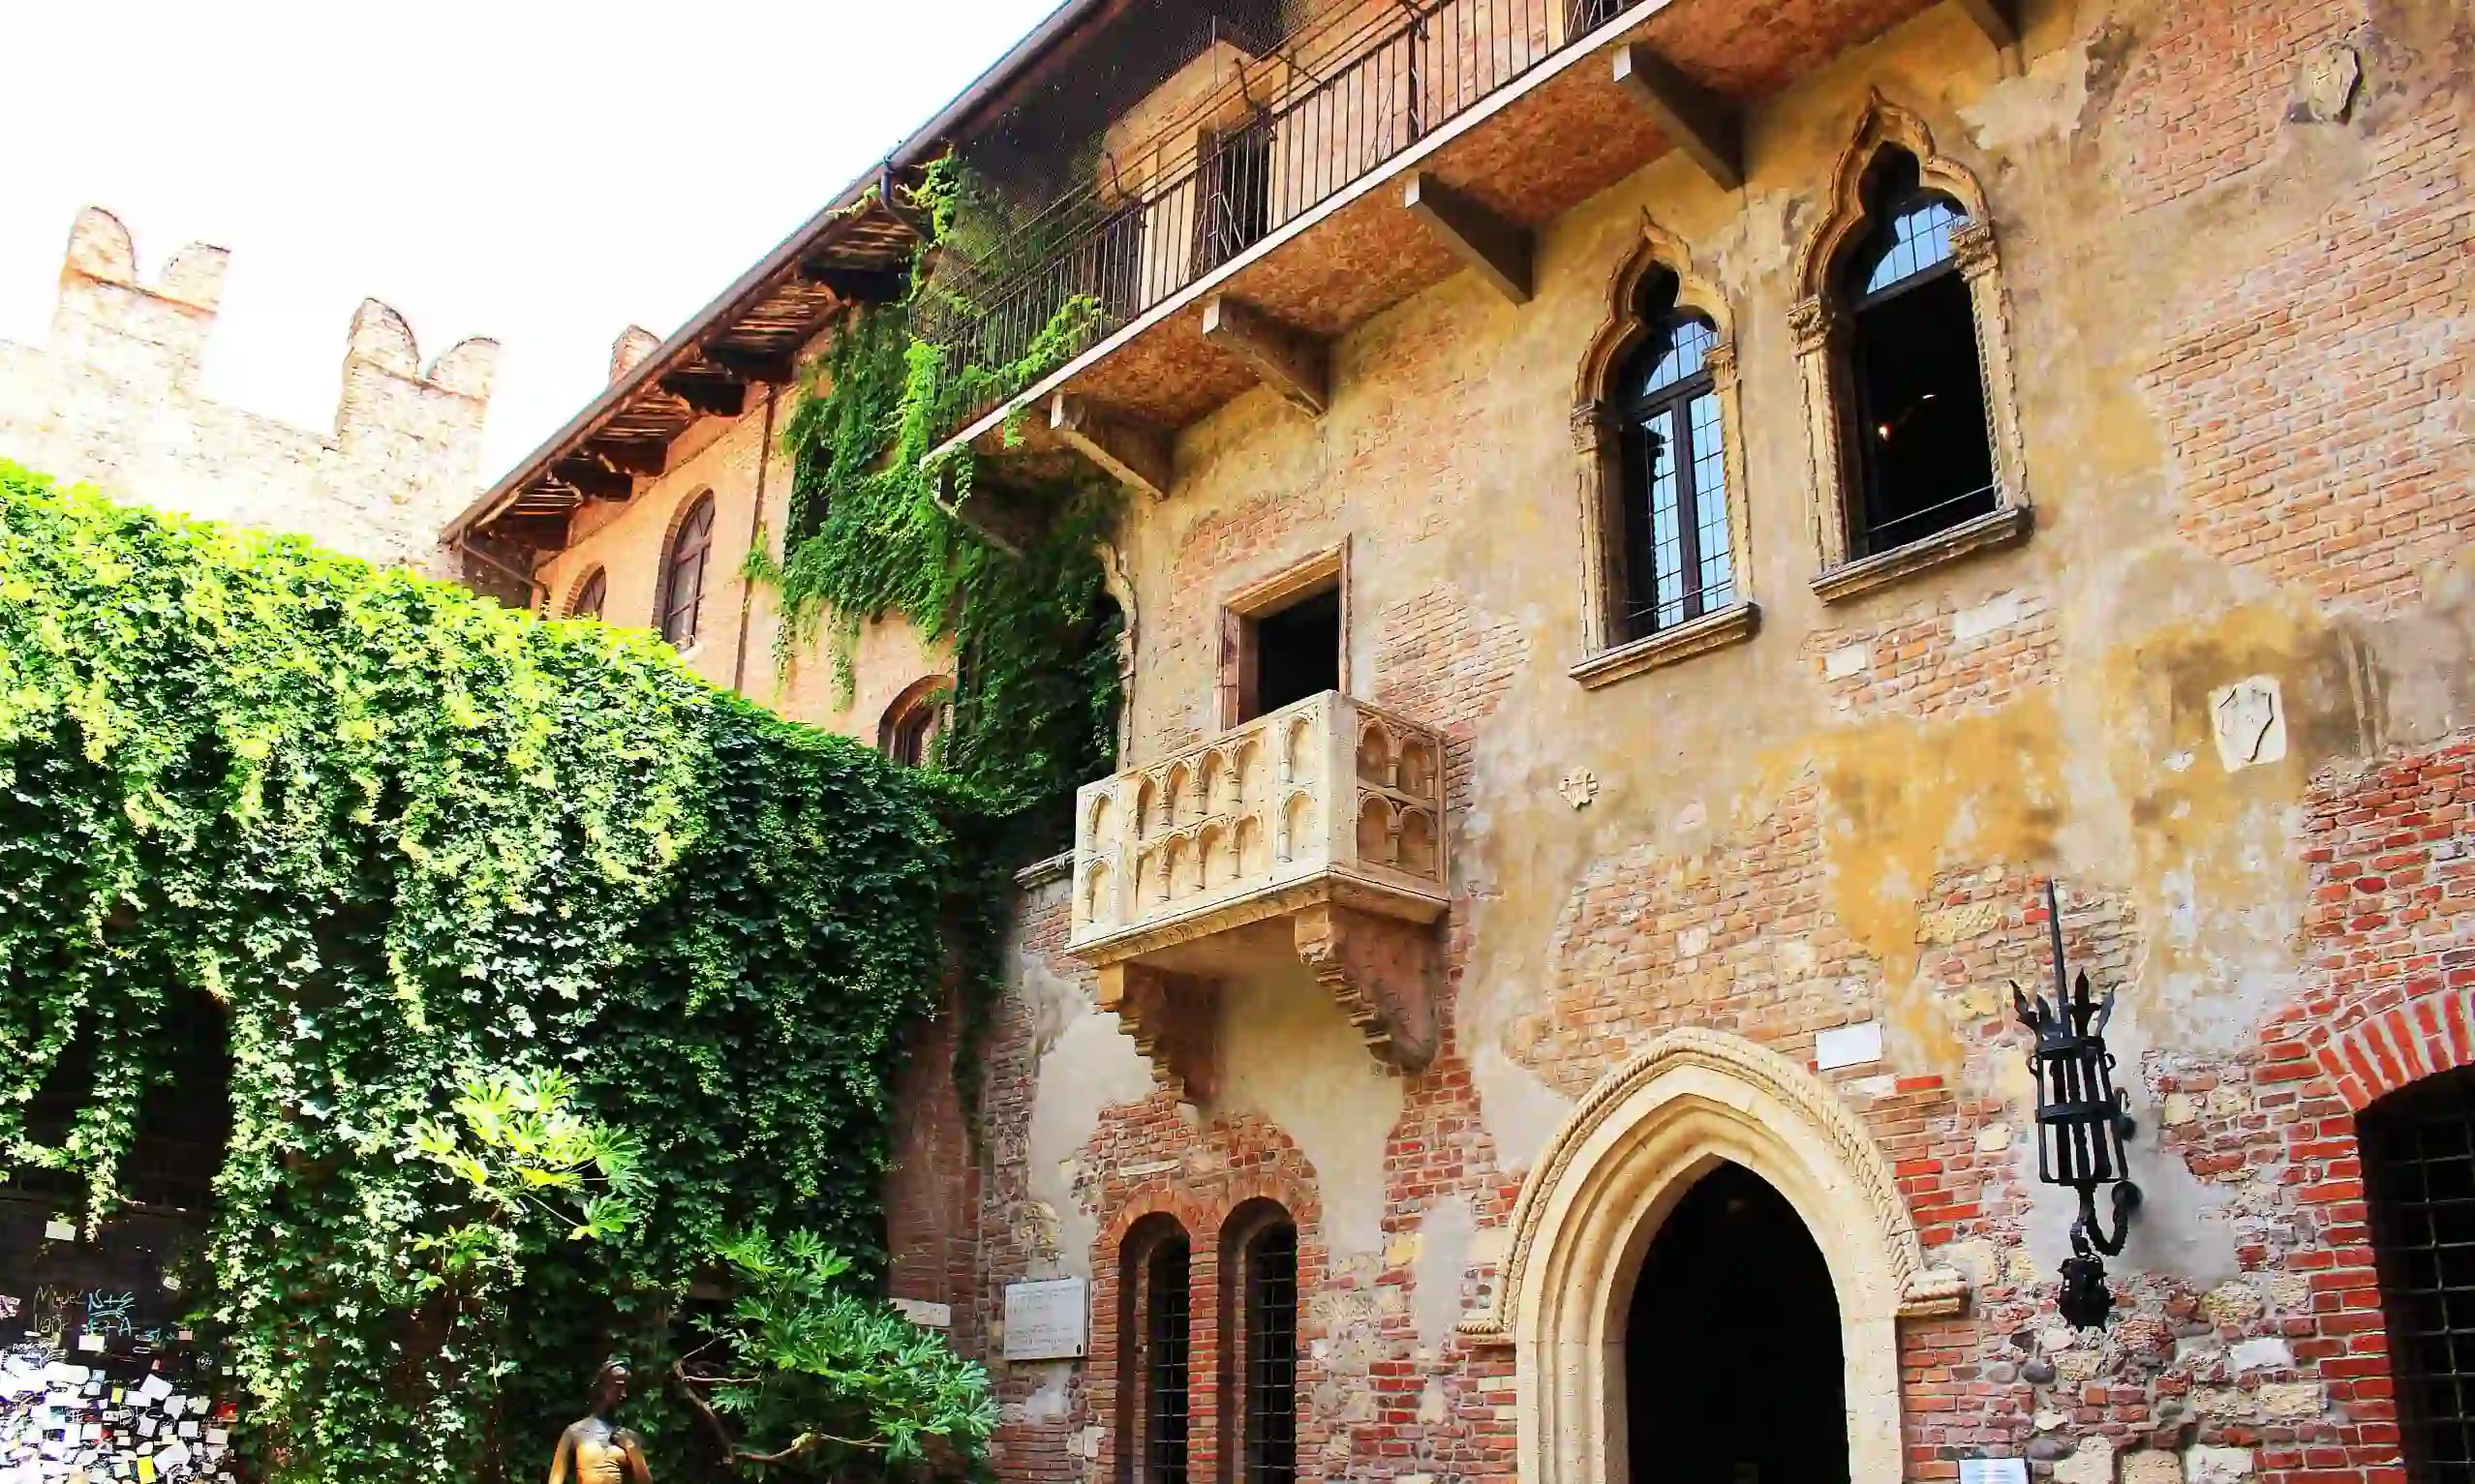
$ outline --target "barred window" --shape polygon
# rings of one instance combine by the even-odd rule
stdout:
[[[1719,337],[1709,319],[1675,305],[1675,279],[1666,274],[1648,289],[1647,335],[1621,372],[1616,389],[1625,497],[1625,640],[1638,639],[1729,606],[1735,601],[1735,578],[1729,532],[1726,470],[1720,408],[1708,357]]]
[[[1298,1238],[1295,1225],[1282,1221],[1266,1226],[1248,1241],[1245,1251],[1245,1477],[1248,1484],[1294,1484],[1297,1472]]]
[[[1146,1365],[1145,1369],[1145,1479],[1147,1484],[1184,1484],[1187,1479],[1190,1344],[1189,1244],[1182,1236],[1160,1239],[1146,1265]]]

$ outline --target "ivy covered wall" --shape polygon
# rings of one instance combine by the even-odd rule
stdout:
[[[733,1231],[811,1229],[867,1265],[878,1259],[876,1195],[886,1159],[886,1077],[901,1029],[938,998],[958,889],[991,874],[957,838],[987,834],[970,793],[934,772],[896,769],[863,746],[784,723],[689,676],[651,634],[515,615],[455,589],[277,540],[161,519],[0,464],[0,1169],[63,1183],[72,1219],[92,1227],[115,1207],[142,1097],[177,1061],[171,1028],[202,998],[229,1026],[232,1135],[216,1185],[199,1316],[253,1401],[244,1436],[260,1467],[289,1478],[470,1478],[538,1467],[601,1354],[616,1347],[657,1375],[673,1341],[676,1304]],[[458,1218],[458,1197],[440,1167],[412,1154],[414,1125],[443,1114],[461,1078],[488,1069],[565,1072],[586,1112],[644,1147],[644,1234],[622,1247],[534,1231],[489,1283],[442,1286],[421,1253]],[[673,1464],[687,1454],[652,1403],[639,1423]]]

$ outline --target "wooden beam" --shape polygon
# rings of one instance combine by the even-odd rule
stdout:
[[[770,354],[747,351],[719,346],[706,346],[702,353],[708,362],[749,381],[779,386],[795,384],[798,375],[795,355],[786,353]]]
[[[1406,182],[1403,206],[1448,249],[1513,304],[1528,303],[1532,293],[1532,238],[1529,230],[1444,185],[1424,171],[1414,171]]]
[[[1327,348],[1317,339],[1280,324],[1241,302],[1216,294],[1203,305],[1202,332],[1206,341],[1242,358],[1265,384],[1312,416],[1320,417],[1328,409],[1329,371]]]
[[[1739,123],[1731,106],[1672,69],[1644,44],[1635,43],[1616,49],[1613,64],[1614,81],[1648,113],[1661,131],[1724,190],[1735,191],[1743,186]]]
[[[587,444],[588,453],[622,473],[644,476],[659,476],[667,469],[668,446],[665,442],[596,439]]]
[[[1110,416],[1092,407],[1083,398],[1059,391],[1051,402],[1051,429],[1066,443],[1119,482],[1157,500],[1166,499],[1171,485],[1173,465],[1169,440],[1159,432]]]
[[[633,478],[596,460],[581,458],[570,458],[557,462],[548,472],[548,478],[574,491],[582,498],[590,500],[626,501],[633,493]]]
[[[2021,67],[2021,38],[2016,14],[2016,0],[1956,0],[1960,11],[1985,37],[2002,58],[2006,71],[2015,75]]]
[[[709,416],[738,417],[746,410],[749,386],[746,380],[726,373],[707,373],[678,372],[663,377],[660,381],[661,390],[685,403],[695,412]]]
[[[901,269],[854,267],[809,260],[801,264],[798,275],[803,282],[827,288],[846,302],[877,304],[899,302],[908,290],[908,274]]]

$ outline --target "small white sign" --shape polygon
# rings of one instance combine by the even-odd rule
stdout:
[[[46,1220],[44,1231],[44,1240],[48,1241],[75,1241],[76,1233],[75,1226],[71,1223],[56,1219]]]
[[[1088,1307],[1088,1281],[1072,1278],[1007,1285],[1005,1306],[1004,1358],[1010,1361],[1071,1358],[1085,1355]]]
[[[916,1325],[937,1329],[950,1329],[952,1322],[951,1305],[899,1297],[891,1300],[892,1307]]]
[[[1823,1071],[1879,1062],[1882,1053],[1882,1031],[1879,1022],[1865,1022],[1821,1031],[1816,1037],[1816,1066]]]
[[[2027,1484],[2028,1475],[2024,1460],[2016,1458],[1988,1458],[1960,1460],[1960,1484]]]

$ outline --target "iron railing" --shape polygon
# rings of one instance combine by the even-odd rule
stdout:
[[[1334,64],[1288,87],[1240,126],[1201,139],[1192,156],[1139,190],[1126,191],[1106,178],[1075,189],[1010,232],[1009,252],[1030,259],[1009,275],[976,282],[967,266],[950,266],[958,292],[926,297],[914,330],[944,349],[949,388],[939,435],[947,436],[997,407],[1054,365],[1026,364],[1038,338],[1077,300],[1090,307],[1066,353],[1078,353],[1395,158],[1424,137],[1644,0],[1400,0],[1400,5],[1334,48]]]

